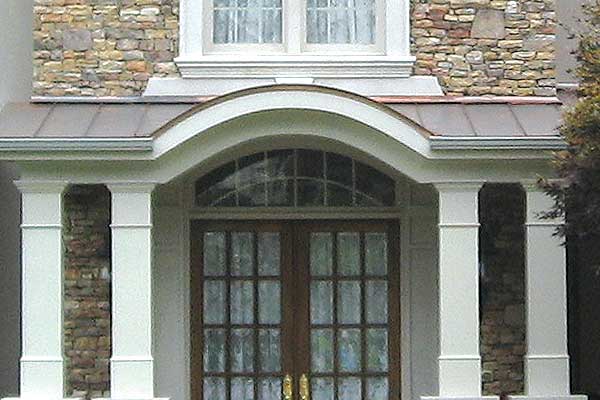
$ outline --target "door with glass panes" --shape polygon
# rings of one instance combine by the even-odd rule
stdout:
[[[191,232],[191,322],[191,384],[193,400],[273,400],[286,399],[319,400],[400,399],[400,318],[397,222],[310,222],[296,221],[274,222],[219,222],[193,221]]]

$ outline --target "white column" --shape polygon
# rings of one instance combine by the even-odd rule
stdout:
[[[152,399],[154,395],[154,387],[152,345],[152,278],[151,274],[152,246],[151,232],[152,228],[152,199],[151,194],[154,188],[153,184],[126,183],[107,185],[112,194],[112,344],[111,371],[111,399]]]
[[[67,183],[61,182],[41,182],[19,181],[15,183],[22,194],[22,357],[20,363],[20,389],[22,398],[51,399],[62,399],[64,395],[63,330],[63,273],[62,256],[63,252],[62,237],[62,195]]]
[[[481,397],[481,361],[479,347],[479,286],[478,241],[479,226],[478,209],[478,194],[481,187],[479,183],[445,183],[436,185],[439,195],[439,277],[440,331],[439,384],[439,397]]]
[[[540,218],[540,212],[548,211],[552,205],[552,200],[547,196],[534,184],[525,185],[527,205],[526,220],[526,282],[527,354],[525,358],[525,368],[526,396],[564,396],[570,394],[569,360],[567,346],[567,303],[566,280],[566,254],[565,247],[561,246],[561,239],[553,235],[557,226],[562,223],[562,220],[549,220]]]

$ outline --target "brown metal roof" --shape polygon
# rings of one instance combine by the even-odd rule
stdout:
[[[98,103],[68,102],[52,103],[8,103],[0,112],[0,138],[124,138],[149,137],[167,123],[196,106],[198,102],[157,103],[125,102],[115,102]],[[372,98],[405,116],[437,136],[510,137],[558,136],[556,129],[560,123],[560,102],[555,99],[531,98],[421,98],[402,97],[398,98]]]

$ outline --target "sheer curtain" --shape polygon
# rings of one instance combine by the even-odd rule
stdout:
[[[314,44],[361,44],[366,45],[375,43],[375,0],[307,0],[307,42]]]
[[[213,39],[215,44],[238,44],[282,43],[282,0],[213,0]]]

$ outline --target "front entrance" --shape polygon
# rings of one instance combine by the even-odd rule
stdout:
[[[398,399],[400,395],[400,289],[397,222],[221,222],[193,221],[191,229],[191,295],[192,399],[197,400],[277,400],[284,399],[321,400]]]

